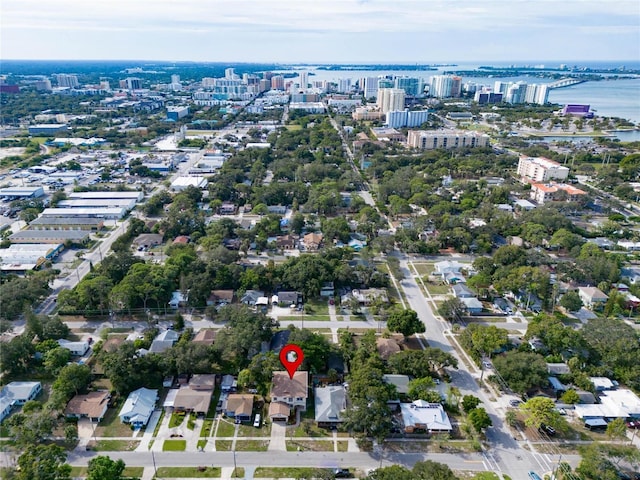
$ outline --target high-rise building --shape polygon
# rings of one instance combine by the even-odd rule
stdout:
[[[448,149],[468,147],[485,147],[489,145],[489,136],[475,131],[435,131],[411,130],[408,132],[407,147],[425,150],[436,149]]]
[[[285,89],[285,85],[284,78],[282,75],[276,75],[271,78],[271,89],[274,90],[283,90]]]
[[[523,103],[533,103],[542,105],[548,102],[549,89],[547,84],[527,84],[524,82],[516,82],[518,83],[496,81],[494,85],[494,93],[502,93],[504,101],[514,104]]]
[[[263,72],[263,79],[270,80],[275,75],[271,72]]]
[[[110,89],[110,82],[107,80],[101,80],[100,83],[100,89],[102,90],[109,91]]]
[[[52,87],[51,83],[49,79],[43,79],[35,82],[35,86],[36,90],[41,91],[51,91]]]
[[[262,92],[268,91],[270,88],[270,84],[271,84],[270,80],[265,79],[261,79],[259,82],[259,91]]]
[[[414,96],[414,97],[422,95],[422,79],[415,77],[395,77],[395,88],[403,89],[407,96]]]
[[[125,79],[126,83],[127,89],[132,90],[137,90],[142,89],[142,81],[140,78],[134,77],[129,77]]]
[[[366,77],[361,80],[361,89],[363,90],[363,94],[366,99],[375,98],[377,94],[378,90],[378,79],[375,77]]]
[[[77,75],[69,74],[57,74],[53,76],[57,79],[56,80],[59,87],[63,87],[74,88],[79,86],[79,83]]]
[[[308,87],[308,73],[309,72],[303,71],[299,73],[299,84],[300,88],[305,89]]]
[[[525,180],[539,182],[546,182],[553,179],[558,180],[565,180],[568,176],[569,172],[569,168],[564,166],[559,163],[544,157],[534,157],[520,156],[517,170],[517,174]]]
[[[382,88],[378,90],[377,100],[377,104],[381,112],[384,113],[395,110],[404,110],[405,92],[403,89],[389,88]]]
[[[394,88],[395,83],[393,79],[388,77],[379,77],[377,81],[378,86],[378,90],[384,88]]]
[[[434,75],[431,79],[429,94],[433,97],[440,98],[459,97],[462,89],[462,78],[458,76],[446,75]]]
[[[405,110],[387,111],[385,124],[392,128],[401,128],[406,127],[411,128],[418,127],[428,121],[428,110],[409,111],[408,109]]]
[[[236,79],[235,69],[233,68],[226,68],[225,71],[225,79],[232,80]]]
[[[351,79],[349,78],[338,79],[338,84],[337,91],[340,93],[346,93],[350,92],[351,88]]]
[[[171,77],[171,83],[180,83],[180,76],[176,74],[172,74]]]

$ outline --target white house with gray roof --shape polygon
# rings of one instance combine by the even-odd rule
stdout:
[[[119,415],[121,422],[133,425],[136,428],[141,428],[147,424],[155,408],[156,403],[158,399],[158,390],[148,389],[143,387],[131,392],[120,411]]]
[[[10,413],[13,408],[17,406],[24,405],[27,401],[35,399],[42,391],[42,387],[40,382],[11,382],[4,387],[0,392],[0,422],[2,422]]]

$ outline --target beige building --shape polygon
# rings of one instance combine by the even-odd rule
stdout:
[[[381,112],[385,114],[391,111],[404,110],[405,98],[405,92],[403,89],[391,88],[378,88],[377,104]]]
[[[408,132],[407,147],[425,150],[436,149],[450,149],[468,147],[485,147],[489,145],[489,135],[471,131],[433,131],[413,130]]]
[[[531,157],[521,156],[518,163],[517,174],[524,180],[542,183],[551,180],[563,180],[567,179],[569,172],[569,168],[561,165],[557,162],[543,157]]]
[[[585,196],[586,192],[570,185],[562,184],[541,184],[535,183],[531,185],[530,198],[536,201],[538,204],[543,205],[545,202],[564,199],[568,201],[575,201],[581,197]]]
[[[360,107],[355,110],[352,115],[352,118],[357,121],[371,121],[384,119],[384,115],[382,112],[375,110],[371,110],[364,107]]]

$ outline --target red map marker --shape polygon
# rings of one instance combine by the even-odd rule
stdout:
[[[292,344],[286,344],[280,352],[279,357],[282,364],[288,373],[291,379],[293,378],[295,372],[302,362],[303,362],[304,356],[302,349],[298,345]]]

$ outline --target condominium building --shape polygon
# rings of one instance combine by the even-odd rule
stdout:
[[[74,88],[79,86],[79,83],[77,75],[69,74],[57,74],[53,76],[57,79],[56,80],[59,87],[63,87]]]
[[[281,75],[276,75],[271,78],[271,89],[274,90],[284,90],[284,77]]]
[[[395,111],[404,109],[405,95],[405,91],[401,89],[391,88],[382,88],[378,90],[377,104],[381,112],[385,114],[390,111]]]
[[[470,131],[427,131],[416,130],[408,132],[407,147],[414,148],[426,150],[435,149],[448,149],[470,147],[485,147],[489,145],[489,136],[478,132]]]
[[[462,88],[462,80],[460,76],[446,75],[434,75],[431,79],[429,94],[433,97],[439,98],[460,97]]]
[[[363,96],[367,99],[376,97],[378,90],[378,79],[375,77],[366,77],[360,80],[360,84],[363,91]]]
[[[403,89],[407,96],[419,96],[423,94],[422,87],[422,79],[415,77],[395,77],[395,88]]]
[[[528,84],[522,81],[518,83],[497,81],[494,84],[494,92],[503,94],[504,101],[514,104],[523,103],[532,103],[542,105],[548,103],[549,88],[547,84]]]
[[[342,78],[338,80],[337,92],[342,93],[347,93],[351,91],[351,79],[349,78]]]
[[[300,88],[305,89],[308,87],[308,82],[309,84],[308,77],[308,72],[304,71],[303,71],[299,73],[299,84]]]
[[[569,173],[569,168],[561,165],[559,163],[544,157],[531,157],[521,156],[518,164],[517,173],[523,180],[541,183],[546,182],[553,179],[558,180],[563,180],[567,178]]]
[[[386,117],[386,123],[390,128],[417,127],[428,121],[428,110],[411,111],[407,110],[396,110],[387,112]]]
[[[573,186],[565,184],[555,184],[557,183],[542,184],[535,183],[531,185],[530,198],[542,206],[545,202],[552,201],[564,200],[571,201],[575,201],[588,194],[586,192]]]
[[[137,90],[142,89],[142,79],[134,77],[129,77],[125,79],[126,84],[126,88],[130,90]]]

